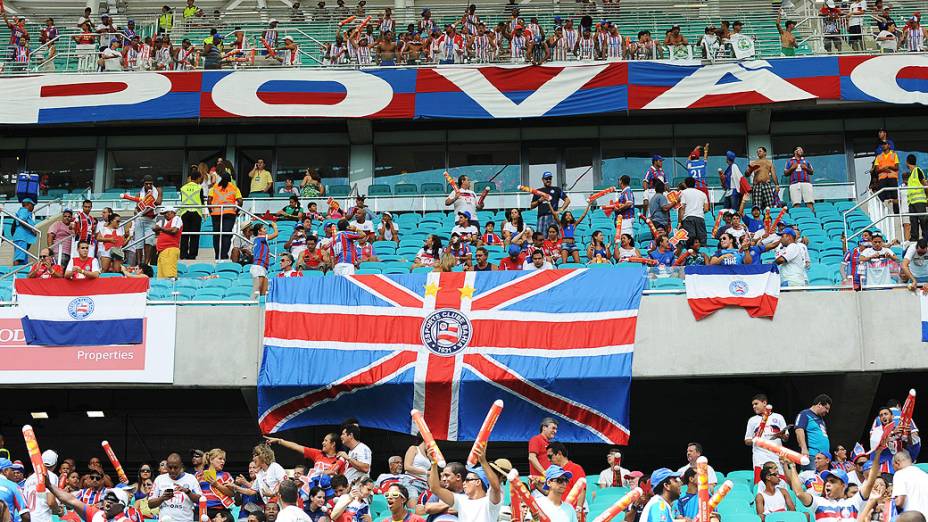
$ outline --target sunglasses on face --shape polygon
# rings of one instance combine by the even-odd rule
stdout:
[[[477,477],[470,477],[465,479],[465,482],[478,481],[478,482],[482,480],[481,479]]]
[[[392,492],[392,491],[385,493],[385,495],[384,495],[386,499],[405,498],[400,492]]]
[[[89,476],[90,481],[91,480],[98,481],[102,479],[102,477],[98,475],[93,475]]]
[[[151,469],[146,468],[139,471],[142,473],[151,473]]]
[[[559,484],[564,484],[568,483],[568,479],[567,479],[563,477],[557,477],[559,478],[551,479],[551,481],[552,481]]]

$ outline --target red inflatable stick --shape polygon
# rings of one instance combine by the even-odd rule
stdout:
[[[678,229],[669,240],[670,244],[675,247],[680,241],[684,241],[688,240],[688,232],[683,229]]]
[[[129,484],[128,479],[117,457],[108,442],[104,440],[100,443],[104,450],[116,472],[119,481],[123,484]]]
[[[486,198],[490,191],[490,187],[485,187],[482,192],[478,199],[477,205],[479,209],[482,205],[483,205]]]
[[[546,201],[551,201],[551,196],[540,191],[524,185],[520,185],[518,189],[524,192],[530,193]]]
[[[638,500],[643,493],[642,488],[636,487],[630,491],[614,504],[605,510],[592,521],[595,522],[609,522],[618,515],[626,511],[631,504]]]
[[[585,477],[582,477],[576,481],[565,499],[565,501],[576,508],[579,499],[584,497],[586,491],[587,483]]]
[[[199,520],[201,522],[209,522],[209,518],[207,512],[207,501],[205,495],[201,495],[198,502]]]
[[[508,479],[513,488],[512,492],[514,492],[519,499],[528,509],[534,518],[542,522],[551,522],[550,518],[540,507],[536,500],[528,490],[527,486],[521,481],[517,470],[513,469],[508,475]]]
[[[349,23],[356,19],[356,16],[352,15],[342,20],[338,23],[338,26],[341,27],[348,23]]]
[[[503,409],[504,404],[502,400],[496,400],[491,407],[478,434],[471,451],[467,459],[467,464],[472,467],[476,465],[478,461],[476,453],[478,447],[485,449],[491,433]]]
[[[780,211],[777,216],[771,224],[770,229],[767,230],[768,233],[773,233],[779,223],[787,211],[787,207],[783,207]]]
[[[764,219],[764,227],[768,232],[772,229],[771,228],[772,221],[770,213],[770,209],[768,206],[765,210]]]
[[[671,191],[666,194],[667,201],[673,205],[672,209],[673,208],[680,208],[681,205],[680,200],[680,195],[681,195],[680,191]]]
[[[22,431],[30,459],[37,479],[36,492],[41,493],[46,491],[45,479],[46,473],[44,464],[42,460],[41,451],[38,445],[33,429],[30,425],[23,425]]]
[[[446,171],[443,174],[443,175],[446,181],[452,188],[457,195],[459,192],[459,188],[457,184],[451,175]]]
[[[588,198],[588,202],[593,202],[599,198],[616,191],[616,187],[612,186],[602,190],[593,194]]]
[[[900,425],[904,432],[909,431],[911,427],[916,397],[916,393],[915,389],[910,389],[909,394],[905,401],[901,411],[900,420]]]
[[[658,261],[654,259],[635,256],[632,256],[625,259],[626,262],[634,262],[652,266],[658,265]]]
[[[716,491],[712,496],[708,503],[708,507],[710,511],[714,511],[718,506],[724,498],[731,490],[733,488],[733,484],[731,480],[726,480]]]
[[[698,514],[697,519],[700,522],[709,522],[709,515],[711,511],[708,505],[710,498],[708,476],[708,459],[704,456],[699,456],[696,462],[697,484]]]
[[[508,486],[510,487],[511,507],[511,522],[523,522],[522,504],[518,497],[517,488],[513,482]]]
[[[440,468],[444,468],[446,464],[445,459],[438,446],[420,411],[413,408],[411,411],[411,416],[426,445],[429,456],[433,462],[437,464]]]
[[[785,447],[777,445],[770,441],[755,436],[752,440],[754,445],[767,450],[792,462],[798,464],[805,466],[810,462],[809,457],[800,453]]]
[[[772,405],[767,404],[761,421],[757,429],[756,434],[757,437],[763,438],[764,431],[770,415],[772,412]]]
[[[615,234],[616,242],[620,242],[622,226],[623,218],[621,214],[617,214],[615,218],[615,222],[616,230]]]

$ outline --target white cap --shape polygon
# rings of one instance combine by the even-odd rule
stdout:
[[[58,455],[55,451],[51,450],[47,450],[42,453],[42,460],[43,464],[47,467],[52,467],[56,465],[58,460]]]
[[[835,8],[835,4],[834,0],[826,0],[825,5],[829,8]]]
[[[293,38],[291,36],[287,35],[286,37],[285,35],[283,39],[286,40],[293,41]]]
[[[278,23],[280,22],[277,19],[273,18],[271,20],[270,18],[269,24]]]
[[[177,212],[177,210],[174,206],[166,205],[168,206],[164,206],[160,209],[162,214],[169,212]]]
[[[125,490],[118,488],[109,488],[104,496],[111,494],[115,496],[123,505],[128,506],[129,504],[129,499],[128,495]]]

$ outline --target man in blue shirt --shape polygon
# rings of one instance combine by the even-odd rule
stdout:
[[[29,198],[25,198],[20,205],[22,205],[16,212],[16,217],[18,221],[14,221],[13,242],[18,248],[14,248],[13,257],[13,265],[27,265],[29,261],[27,252],[30,246],[36,241],[35,224],[33,213],[35,202]]]
[[[803,455],[812,456],[822,453],[828,453],[830,444],[824,418],[830,411],[832,400],[828,395],[820,394],[815,398],[811,407],[800,412],[795,420],[795,429],[796,437]],[[805,470],[814,469],[814,461],[802,468]]]
[[[8,459],[4,458],[0,458],[0,501],[4,502],[9,509],[12,518],[12,522],[30,522],[30,515],[21,491],[15,482],[11,480],[13,469],[13,463]]]
[[[698,515],[698,482],[695,468],[689,466],[684,473],[682,479],[682,483],[686,485],[686,491],[681,493],[681,495],[674,506],[674,510],[676,514],[690,520],[695,520]]]

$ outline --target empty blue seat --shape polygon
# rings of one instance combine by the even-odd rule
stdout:
[[[368,195],[373,196],[388,196],[392,195],[392,190],[390,186],[385,184],[373,184],[369,186]]]
[[[402,183],[394,185],[394,193],[397,195],[414,195],[418,193],[418,189],[417,185],[409,183]]]
[[[347,185],[332,185],[327,187],[327,195],[334,198],[348,196],[350,192],[350,187]]]

